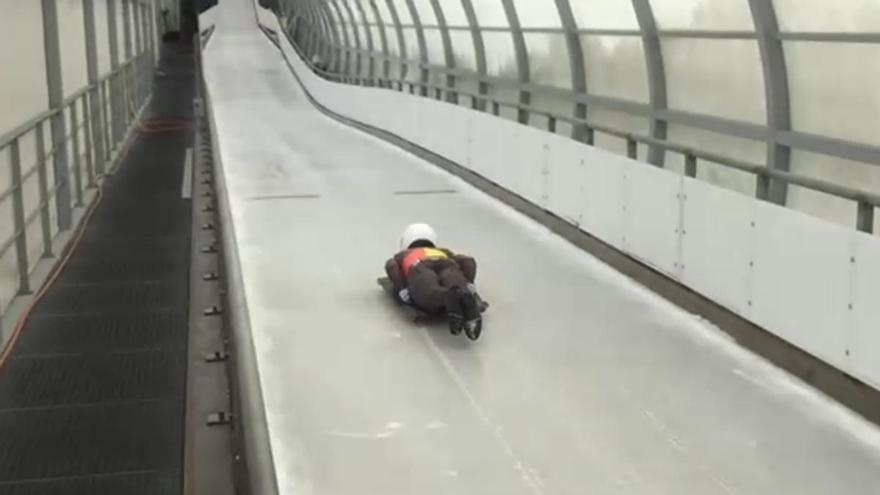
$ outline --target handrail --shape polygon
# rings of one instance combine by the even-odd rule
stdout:
[[[880,195],[867,191],[837,184],[826,180],[809,177],[801,174],[770,168],[763,165],[736,159],[673,142],[654,138],[647,135],[625,131],[595,123],[588,120],[559,114],[549,110],[537,108],[517,102],[500,100],[489,94],[481,94],[429,82],[411,81],[375,76],[371,78],[347,76],[316,67],[302,52],[298,45],[291,43],[309,68],[318,75],[332,81],[347,83],[352,80],[366,82],[371,86],[392,88],[395,84],[401,87],[407,86],[463,95],[477,100],[489,102],[500,106],[522,110],[576,126],[582,126],[590,130],[610,135],[636,143],[659,147],[667,151],[676,152],[691,160],[699,159],[760,177],[773,179],[858,203],[860,212],[868,207],[880,208]],[[858,222],[858,229],[868,232],[872,232],[872,226]],[[521,87],[515,82],[511,82],[510,87]],[[690,176],[695,176],[695,170],[693,174],[685,172]]]
[[[138,59],[144,56],[147,51],[122,63],[115,69],[99,78],[97,82],[86,85],[79,89],[71,95],[65,98],[61,107],[43,111],[12,130],[0,136],[0,150],[4,149],[13,141],[26,134],[47,120],[68,107],[74,102],[88,92],[99,87],[104,82],[124,70]]]

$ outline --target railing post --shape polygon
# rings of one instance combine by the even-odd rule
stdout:
[[[685,175],[692,178],[696,178],[697,174],[697,157],[694,155],[689,153],[685,155]]]
[[[626,141],[627,143],[627,156],[634,160],[638,159],[637,150],[638,152],[637,143],[632,137],[627,137]]]
[[[100,95],[101,93],[101,102],[100,100],[101,109],[103,149],[104,153],[100,161],[100,166],[99,173],[105,172],[105,164],[110,158],[110,152],[113,146],[111,140],[111,114],[113,110],[112,105],[112,90],[109,79],[105,79],[101,84]]]
[[[72,159],[73,174],[75,190],[76,206],[83,206],[82,185],[82,167],[79,138],[79,122],[76,99],[70,104],[71,136],[72,150],[73,154]]]
[[[57,112],[51,117],[51,127],[53,147],[53,162],[55,182],[59,184],[56,193],[56,202],[58,226],[62,230],[67,230],[72,226],[71,197],[66,140],[67,133],[64,112],[64,97],[61,65],[59,31],[56,0],[42,0],[42,15],[49,107]]]
[[[44,124],[41,122],[36,128],[36,137],[39,192],[41,224],[43,248],[42,258],[47,258],[53,256],[52,249],[52,244],[51,221],[49,209],[48,173],[47,168],[45,148],[44,129]]]
[[[29,271],[30,267],[28,255],[27,240],[27,227],[25,221],[21,161],[18,137],[10,143],[11,171],[13,193],[12,197],[13,203],[12,215],[14,240],[16,249],[17,267],[19,278],[19,294],[26,294],[30,293]]]
[[[95,164],[97,160],[95,150],[93,134],[91,126],[94,120],[92,109],[90,105],[91,95],[90,91],[83,94],[82,98],[83,110],[83,118],[84,140],[86,148],[86,159],[87,187],[93,187],[95,183]]]
[[[875,205],[862,201],[858,202],[857,227],[858,230],[869,234],[873,234],[875,219],[874,220],[875,210]]]

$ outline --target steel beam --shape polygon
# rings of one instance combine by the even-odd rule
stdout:
[[[71,228],[72,222],[70,176],[68,164],[67,130],[64,107],[65,102],[63,85],[61,61],[58,17],[56,0],[42,0],[42,21],[45,53],[46,79],[48,91],[48,102],[50,109],[55,110],[50,122],[53,148],[53,163],[54,179],[57,185],[56,198],[56,205],[58,226],[61,231]]]
[[[577,31],[578,27],[568,0],[555,0],[568,50],[571,76],[571,88],[575,93],[588,94],[585,70],[584,57],[580,36]],[[593,144],[593,136],[591,130],[582,125],[573,125],[572,130],[572,138],[589,144]],[[582,102],[574,102],[573,114],[575,118],[586,120],[588,115],[587,105]]]
[[[660,110],[664,110],[668,107],[667,84],[664,60],[655,16],[649,0],[631,0],[642,35],[642,41],[648,78],[649,94],[649,100],[652,111],[652,117],[650,121],[650,136],[655,139],[666,140],[668,135],[668,123],[658,117]],[[661,168],[664,164],[665,150],[659,146],[653,145],[648,148],[647,162]]]
[[[89,90],[89,110],[90,118],[88,123],[92,128],[92,144],[93,156],[95,167],[95,171],[99,176],[105,172],[105,166],[106,154],[102,137],[104,134],[101,128],[102,121],[100,117],[102,111],[98,86],[99,76],[96,27],[95,23],[94,0],[83,0],[83,11],[87,73],[88,83],[94,87]]]
[[[356,5],[356,9],[359,11],[362,21],[362,28],[366,42],[366,48],[369,53],[368,68],[368,79],[372,85],[376,75],[375,68],[375,63],[376,55],[375,44],[372,38],[372,32],[366,12],[362,4],[362,0],[349,0]]]
[[[347,0],[334,0],[338,3],[341,3],[342,7],[349,20],[353,37],[355,54],[355,77],[356,81],[360,81],[363,73],[362,52],[362,47],[359,29],[353,12]]]
[[[390,57],[387,33],[385,20],[382,17],[375,0],[368,0],[379,34],[383,57],[382,68],[382,76],[386,81],[390,79]]]
[[[419,69],[420,77],[420,94],[427,97],[428,91],[427,85],[430,81],[429,70],[427,66],[429,62],[427,45],[418,10],[412,0],[404,0],[410,12],[416,34],[417,41],[419,45],[420,53],[419,59],[420,65]]]
[[[779,38],[779,27],[773,3],[766,0],[748,0],[758,39],[764,75],[767,125],[770,130],[771,139],[768,143],[767,167],[786,172],[790,170],[790,161],[791,149],[778,141],[778,133],[791,131],[790,100],[786,59],[782,42]],[[781,205],[786,205],[787,195],[787,184],[782,181],[759,177],[756,196]]]
[[[489,90],[489,86],[482,78],[487,76],[487,66],[485,46],[478,20],[471,0],[461,0],[462,6],[467,19],[470,31],[473,39],[474,51],[476,62],[476,68],[478,76],[478,94],[483,96],[488,95]],[[472,108],[485,111],[486,107],[486,100],[480,100],[472,99]]]
[[[130,2],[133,0],[120,0],[122,5],[123,29],[123,35],[124,39],[123,41],[125,61],[129,61],[132,57],[133,49],[132,44],[131,21],[131,13],[130,11],[131,7]]]
[[[308,4],[315,15],[319,17],[326,33],[327,63],[328,70],[339,72],[339,65],[342,59],[342,49],[341,36],[338,31],[338,26],[334,23],[326,2],[319,0],[308,0]]]
[[[530,81],[530,71],[528,51],[521,25],[513,0],[501,0],[511,31],[515,52],[519,82],[527,85]],[[528,91],[522,90],[519,95],[519,102],[521,105],[530,106],[531,102],[531,95]],[[529,120],[529,112],[523,109],[518,109],[518,121],[523,124],[528,124]]]
[[[399,56],[401,61],[400,74],[400,89],[402,89],[403,82],[406,81],[409,70],[409,63],[408,52],[400,18],[393,0],[385,0],[387,8],[390,14],[397,33],[398,40]]]
[[[124,103],[121,88],[120,79],[118,75],[113,75],[109,80],[110,92],[111,126],[112,134],[108,147],[115,149],[116,145],[121,142],[124,131],[122,120],[122,116],[124,109]],[[109,47],[111,72],[116,74],[120,65],[119,42],[119,30],[117,25],[118,17],[117,13],[118,5],[118,0],[107,0],[107,9],[109,40]]]
[[[351,61],[353,46],[349,37],[348,31],[346,28],[346,24],[343,18],[341,11],[335,1],[331,0],[326,0],[325,2],[317,1],[320,3],[324,3],[329,6],[332,10],[329,10],[332,21],[331,22],[338,25],[337,28],[341,34],[345,55],[344,70],[342,71],[343,75],[348,76],[348,73],[351,67]]]
[[[451,39],[444,13],[439,0],[431,0],[431,6],[435,14],[444,49],[445,61],[447,67],[454,69],[456,65]],[[458,96],[454,89],[456,86],[455,76],[451,73],[446,73],[446,86],[448,89],[446,93],[446,100],[451,103],[458,104]]]

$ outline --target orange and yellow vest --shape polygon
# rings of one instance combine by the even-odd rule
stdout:
[[[402,269],[404,277],[408,276],[409,272],[415,265],[424,260],[429,259],[444,259],[448,258],[447,254],[443,251],[435,248],[415,248],[408,251],[405,256],[402,263]]]

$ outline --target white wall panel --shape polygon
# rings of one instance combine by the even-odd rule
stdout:
[[[632,165],[631,161],[594,148],[588,148],[584,154],[584,189],[581,216],[582,229],[615,247],[622,248],[624,232],[624,175],[627,169]]]
[[[528,126],[517,126],[516,134],[511,137],[515,138],[505,146],[506,156],[504,167],[512,190],[531,202],[543,206],[544,191],[546,191],[547,149],[546,145],[548,133]]]
[[[635,164],[628,168],[624,178],[625,203],[624,220],[624,249],[633,256],[670,275],[677,276],[680,221],[680,196],[682,185],[682,176],[656,167]]]
[[[751,270],[749,264],[754,253],[754,199],[695,179],[684,178],[683,233],[681,241],[681,282],[709,297],[720,304],[741,314],[748,314],[750,309],[748,303],[750,291]]]
[[[754,321],[787,340],[798,344],[809,352],[837,366],[845,366],[847,359],[845,351],[848,340],[848,302],[850,289],[849,274],[851,231],[798,212],[760,201],[755,211],[756,234],[754,265],[753,314]]]
[[[852,338],[849,346],[851,354],[853,374],[870,383],[876,388],[880,388],[880,297],[880,244],[875,237],[857,233],[854,242],[854,255],[851,261],[852,281]]]
[[[588,148],[579,142],[560,136],[548,135],[548,141],[549,153],[547,158],[548,164],[548,174],[547,191],[548,201],[546,207],[560,217],[575,225],[580,225],[581,221],[585,176],[584,153]]]

